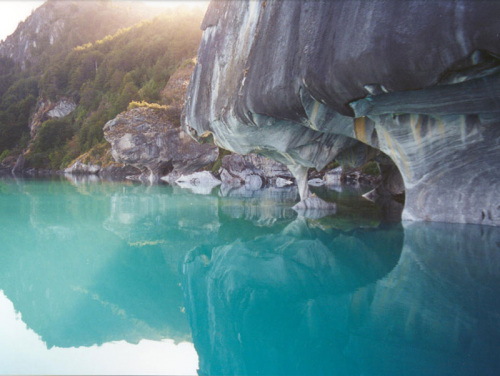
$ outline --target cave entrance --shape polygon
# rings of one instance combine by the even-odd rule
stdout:
[[[385,221],[392,222],[397,222],[401,221],[405,202],[405,189],[404,180],[398,168],[391,158],[382,152],[373,160],[378,164],[380,172],[380,180],[377,187],[363,196],[375,202],[380,207],[382,216]]]
[[[376,204],[380,208],[382,219],[389,222],[397,222],[401,221],[403,211],[405,202],[405,189],[404,180],[399,169],[392,159],[392,158],[378,149],[363,143],[357,143],[356,145],[338,154],[335,160],[343,168],[342,179],[343,184],[349,185],[359,183],[365,185],[372,185],[374,189],[362,195]]]

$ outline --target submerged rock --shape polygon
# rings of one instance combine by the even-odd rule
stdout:
[[[293,182],[289,180],[281,178],[277,178],[276,181],[276,187],[280,188],[288,186],[293,185]]]
[[[174,182],[181,187],[189,189],[195,193],[200,194],[210,194],[213,188],[221,184],[221,181],[215,178],[210,172],[206,171],[202,171],[187,175],[183,175]]]
[[[308,185],[317,187],[325,185],[325,181],[323,179],[319,178],[313,178],[308,181]]]
[[[356,169],[381,156],[388,156],[401,175],[406,196],[403,219],[500,225],[500,105],[500,66],[498,37],[500,2],[451,1],[427,2],[421,6],[408,6],[408,2],[387,0],[368,2],[337,1],[277,2],[235,1],[211,1],[202,26],[204,32],[195,69],[186,98],[184,125],[195,138],[210,131],[218,145],[241,154],[256,153],[272,158],[288,166],[297,180],[301,198],[306,199],[310,194],[307,184],[307,169],[313,167],[319,171],[333,160]],[[387,176],[384,187],[400,185]]]

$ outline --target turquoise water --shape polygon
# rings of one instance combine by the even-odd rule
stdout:
[[[496,227],[421,223],[383,223],[379,209],[347,188],[320,193],[338,201],[338,215],[322,219],[299,218],[291,208],[298,197],[295,189],[227,192],[216,189],[211,194],[201,195],[163,185],[149,187],[124,183],[57,180],[0,180],[0,374],[164,374],[361,375],[497,375],[500,367],[500,232]]]

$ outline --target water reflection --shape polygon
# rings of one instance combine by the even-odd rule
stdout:
[[[372,229],[358,229],[344,234],[337,230],[325,237],[303,220],[289,225],[304,236],[299,239],[290,236],[289,228],[271,239],[265,238],[236,242],[209,250],[202,248],[190,252],[184,264],[184,292],[195,345],[200,358],[200,374],[257,374],[422,375],[494,375],[500,364],[500,304],[497,298],[500,287],[500,234],[497,228],[475,226],[416,223]]]
[[[500,366],[496,356],[500,350],[500,308],[497,296],[500,289],[500,231],[492,227],[417,223],[385,224],[375,206],[345,191],[335,193],[341,215],[314,220],[298,217],[292,208],[297,194],[293,189],[244,192],[238,191],[201,196],[170,187],[114,183],[0,180],[0,287],[29,330],[39,336],[47,348],[59,349],[85,346],[98,352],[114,342],[140,344],[146,340],[182,342],[193,342],[199,357],[199,374],[318,374],[361,375],[427,374],[488,375]],[[45,372],[75,373],[58,367],[65,362],[51,357],[54,366]],[[0,349],[7,349],[10,343],[0,339]],[[105,373],[101,367],[84,373]],[[166,354],[157,363],[170,363]]]
[[[183,269],[185,298],[195,345],[200,358],[200,374],[331,374],[332,370],[344,367],[342,360],[343,347],[348,341],[347,325],[356,298],[361,304],[368,299],[372,284],[384,277],[398,262],[403,241],[403,230],[401,226],[372,229],[358,229],[348,234],[331,228],[329,233],[317,226],[312,226],[303,218],[299,218],[281,233],[243,241],[239,239],[229,244],[209,249],[202,247],[193,250],[186,258]]]
[[[91,184],[74,186],[65,183],[48,181],[1,185],[0,205],[2,212],[0,219],[0,243],[2,247],[0,254],[0,287],[22,315],[23,321],[42,338],[48,347],[72,347],[98,345],[108,342],[124,340],[130,343],[137,343],[143,339],[159,340],[167,337],[178,342],[190,340],[190,331],[184,312],[178,266],[185,252],[175,246],[182,242],[179,236],[169,244],[162,231],[170,225],[170,217],[164,212],[159,192],[154,192],[144,201],[142,191],[133,193],[137,187],[112,184],[95,185]],[[120,201],[125,203],[123,210],[119,208]]]

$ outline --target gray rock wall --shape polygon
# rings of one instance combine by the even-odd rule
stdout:
[[[405,219],[500,225],[500,150],[498,143],[500,132],[500,94],[498,82],[500,47],[498,34],[500,3],[489,1],[377,1],[366,2],[340,1],[240,1],[234,2],[212,1],[202,24],[204,32],[195,69],[186,98],[184,125],[195,138],[211,132],[217,145],[241,154],[256,153],[270,157],[288,165],[299,181],[306,175],[300,166],[321,168],[334,159],[357,167],[386,153],[401,171],[406,190]],[[305,188],[301,193],[302,200],[310,194]]]
[[[175,125],[169,110],[155,109],[140,107],[119,114],[116,118],[107,122],[104,128],[104,137],[111,145],[111,152],[115,161],[132,166],[142,171],[143,177],[153,181],[158,181],[160,177],[172,174],[177,175],[194,172],[215,161],[218,156],[218,149],[210,144],[199,144],[195,142],[184,133],[180,127]]]

